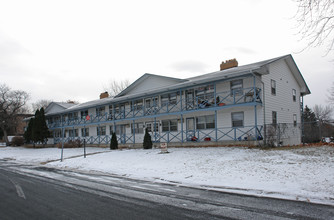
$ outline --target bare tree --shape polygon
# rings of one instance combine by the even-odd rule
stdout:
[[[24,91],[18,90],[12,90],[5,84],[0,84],[0,127],[3,132],[6,143],[8,143],[8,139],[7,135],[9,130],[13,127],[15,127],[17,123],[17,115],[20,114],[25,113],[26,109],[27,108],[24,108],[29,98],[29,94]]]
[[[52,102],[53,102],[52,100],[42,99],[41,99],[39,100],[34,103],[32,103],[32,111],[33,113],[42,108],[42,106],[45,110],[47,106]]]
[[[127,79],[119,81],[116,81],[115,79],[111,79],[108,85],[103,87],[104,91],[107,91],[110,97],[113,97],[117,95],[125,89],[130,85],[130,81]]]
[[[298,24],[299,32],[303,39],[307,40],[307,45],[305,49],[312,47],[317,47],[326,43],[327,49],[326,55],[333,50],[334,42],[334,0],[295,0],[298,4],[298,10],[296,16]]]
[[[73,104],[79,104],[79,101],[75,101],[75,100],[68,99],[66,102],[66,103]]]
[[[334,83],[333,81],[332,86],[329,90],[328,93],[329,91],[328,99],[329,103],[334,106]]]
[[[331,121],[331,116],[333,112],[333,108],[332,107],[328,105],[324,106],[320,105],[315,105],[313,110],[316,117],[320,122],[326,122]]]

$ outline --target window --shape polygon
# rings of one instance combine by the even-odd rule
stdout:
[[[171,93],[169,94],[161,95],[161,106],[171,105],[175,105],[177,102],[177,93]]]
[[[117,119],[126,117],[125,116],[125,103],[121,104],[119,104],[115,105],[114,113],[116,118]]]
[[[47,118],[47,122],[48,124],[52,124],[53,122],[53,118]]]
[[[242,112],[235,112],[231,114],[232,120],[232,127],[243,127],[244,125],[244,113]]]
[[[292,93],[293,101],[296,102],[296,90],[294,89],[292,89]]]
[[[212,101],[214,97],[214,85],[209,85],[205,86],[196,88],[195,93],[198,100],[199,101],[205,101],[212,102]]]
[[[81,136],[84,137],[88,137],[89,135],[89,129],[87,128],[82,128],[81,131]]]
[[[79,119],[78,118],[78,112],[73,112],[75,113],[69,113],[68,116],[68,120],[71,121]]]
[[[151,97],[153,98],[149,98],[145,99],[145,112],[147,115],[151,114],[155,114],[157,109],[156,107],[158,106],[158,97]]]
[[[177,119],[173,120],[163,120],[162,123],[162,132],[166,132],[177,131],[178,129],[177,123]]]
[[[54,117],[54,122],[60,122],[60,118],[61,117],[58,116]]]
[[[243,93],[243,80],[241,79],[239,80],[234,80],[230,82],[231,94],[231,96],[236,95],[242,95]]]
[[[61,137],[61,130],[55,130],[54,134],[54,138]]]
[[[159,130],[159,122],[157,121],[156,123],[152,122],[150,122],[146,123],[146,127],[148,130],[148,132],[152,132],[153,131],[158,132]],[[155,123],[155,127],[154,125]]]
[[[65,122],[67,119],[68,121],[68,115],[66,114],[65,113],[62,117],[62,121]]]
[[[108,120],[112,120],[113,118],[113,106],[111,105],[109,105],[109,113]]]
[[[131,124],[131,133],[132,135],[134,130],[135,134],[141,134],[145,133],[143,131],[143,125],[144,127],[143,123],[134,123],[136,124]]]
[[[71,129],[73,130],[69,130],[69,137],[77,137],[78,135],[78,129]]]
[[[101,127],[97,127],[97,134],[98,136],[105,135],[106,135],[106,126],[99,126]]]
[[[81,118],[84,119],[85,119],[88,114],[88,110],[84,110],[86,111],[81,111]]]
[[[194,107],[195,100],[194,95],[194,90],[192,89],[188,90],[186,90],[186,94],[185,92],[186,98],[186,108],[189,109],[193,109]]]
[[[130,104],[132,104],[132,110],[134,111],[138,111],[142,110],[143,104],[143,100],[142,99],[138,100],[137,100]]]
[[[126,129],[126,125],[124,124],[120,124],[122,125],[116,125],[116,132],[114,132],[118,135],[122,135],[126,134],[126,130],[124,129]]]
[[[296,128],[297,125],[297,115],[295,114],[293,114],[293,123]]]
[[[272,95],[276,95],[276,81],[275,80],[271,80],[271,93]]]
[[[207,116],[201,116],[196,118],[196,128],[199,129],[208,129],[215,128],[215,119],[214,115],[209,115]]]
[[[272,124],[276,125],[277,123],[277,112],[276,111],[272,111]]]
[[[153,97],[151,98],[145,99],[145,107],[148,108],[154,107],[158,105],[158,97]]]
[[[105,114],[105,107],[98,107],[100,108],[96,108],[96,115],[99,116],[104,116]]]

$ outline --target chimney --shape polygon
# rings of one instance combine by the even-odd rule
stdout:
[[[109,96],[108,92],[105,92],[100,94],[100,99],[108,98]]]
[[[234,58],[235,59],[226,60],[225,62],[223,61],[220,65],[220,70],[223,70],[235,67],[239,66],[238,65],[238,63],[236,59]]]

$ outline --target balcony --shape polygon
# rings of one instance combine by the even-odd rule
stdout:
[[[148,106],[141,105],[131,109],[130,105],[127,105],[122,108],[117,109],[112,113],[107,113],[95,115],[89,115],[89,121],[86,117],[71,119],[54,121],[53,123],[48,123],[49,128],[63,127],[64,126],[68,127],[78,125],[90,124],[95,123],[95,124],[121,120],[132,119],[144,117],[152,117],[174,113],[175,114],[208,109],[216,110],[237,105],[253,105],[262,104],[261,89],[252,87],[250,88],[244,88],[236,90],[232,90],[216,93],[216,95],[212,94],[200,95],[193,97],[178,96],[177,100],[173,100],[160,105],[158,101],[154,102]]]

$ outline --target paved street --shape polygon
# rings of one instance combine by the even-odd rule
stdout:
[[[0,160],[0,219],[333,219],[334,213],[334,206],[328,206],[301,202],[241,195],[186,187],[177,183],[173,185],[126,178],[121,176],[87,172],[77,172],[37,166],[18,164],[11,161]]]

